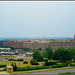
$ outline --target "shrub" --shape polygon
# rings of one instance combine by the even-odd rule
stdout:
[[[35,60],[34,62],[30,64],[34,65],[38,65],[40,64],[36,61]]]
[[[46,58],[42,61],[47,62],[48,62],[48,59]]]
[[[54,62],[45,62],[45,66],[56,65],[58,63]]]
[[[32,64],[34,61],[35,60],[31,60],[30,63]]]
[[[17,59],[17,61],[23,61],[23,59]]]
[[[59,64],[57,65],[52,65],[51,68],[55,68],[66,67],[69,65],[67,64]]]
[[[5,69],[2,70],[5,71],[6,71],[6,67]]]
[[[9,59],[9,61],[17,61],[14,59]]]
[[[16,63],[15,62],[14,71],[18,70],[17,69]]]
[[[9,61],[23,61],[23,59],[9,59]]]
[[[14,66],[13,62],[11,66],[13,66],[13,71],[16,71],[18,67],[16,66],[16,62]]]
[[[38,65],[40,64],[36,61],[32,60],[30,61],[31,65]]]
[[[0,65],[0,68],[5,67],[7,66],[5,65]]]
[[[28,66],[26,67],[18,68],[17,71],[23,71],[34,70],[42,69],[46,69],[50,67],[46,66],[42,66],[32,67]]]
[[[28,61],[24,61],[23,64],[28,64]]]
[[[70,64],[70,66],[75,66],[75,64]]]

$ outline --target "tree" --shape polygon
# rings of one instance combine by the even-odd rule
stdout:
[[[43,61],[43,57],[42,54],[38,51],[34,51],[33,54],[33,59],[37,61]]]
[[[71,54],[69,50],[67,49],[61,48],[57,50],[53,53],[53,59],[55,60],[59,60],[65,62],[69,60],[72,60]]]
[[[17,69],[16,62],[14,66],[13,62],[11,66],[13,66],[13,71],[16,71]]]
[[[12,50],[14,50],[14,47],[11,47]]]
[[[24,49],[23,47],[23,51],[27,51],[27,50],[26,46]]]
[[[50,50],[46,50],[46,53],[45,53],[48,59],[52,59],[53,52],[50,48]]]
[[[47,50],[51,50],[53,49],[47,48],[45,49]]]
[[[14,66],[13,62],[11,66]]]
[[[39,48],[36,50],[40,51],[43,49]]]
[[[75,60],[75,49],[69,49],[73,60]]]
[[[45,51],[46,52],[41,52],[41,53],[43,57],[43,58],[47,58],[47,52]]]
[[[14,71],[18,70],[17,69],[16,63],[15,62]]]

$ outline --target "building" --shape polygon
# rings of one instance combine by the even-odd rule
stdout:
[[[12,48],[0,48],[0,50],[10,50]]]
[[[15,55],[15,51],[13,50],[6,49],[6,50],[0,52],[1,55]]]
[[[22,56],[21,55],[25,56],[25,54],[26,52],[22,50],[19,50],[18,53],[18,55]]]
[[[19,49],[24,48],[27,47],[25,48],[35,49],[35,50],[39,48],[41,48],[43,50],[47,49],[45,48],[50,48],[54,51],[57,49],[62,48],[66,48],[66,49],[70,48],[75,49],[75,36],[74,34],[74,39],[70,40],[57,40],[53,41],[49,40],[33,40],[19,41],[11,41],[3,43],[3,46],[14,47],[15,49],[18,48]]]
[[[43,49],[48,48],[50,45],[49,46],[50,42],[49,44],[50,40],[33,40],[35,41],[30,41],[28,42],[24,41],[23,43],[23,47],[29,48],[32,49],[36,49],[40,48]]]
[[[33,53],[31,52],[26,52],[25,56],[28,57],[32,57]]]
[[[10,41],[3,43],[3,47],[6,47],[4,46],[14,48],[16,49],[19,48],[23,48],[23,42],[21,41]]]

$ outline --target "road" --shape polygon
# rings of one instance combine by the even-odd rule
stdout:
[[[60,70],[50,71],[40,72],[30,73],[18,74],[11,74],[14,75],[42,75],[40,74],[45,75],[58,75],[58,73],[71,72],[75,72],[75,68],[73,69],[64,69]]]

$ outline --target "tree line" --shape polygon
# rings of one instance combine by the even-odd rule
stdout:
[[[33,54],[33,59],[39,61],[43,61],[45,59],[51,60],[51,59],[63,62],[74,60],[75,60],[75,49],[70,49],[60,48],[54,51],[56,52],[53,52],[52,49],[48,48],[47,48],[45,51],[45,52],[34,51]]]

